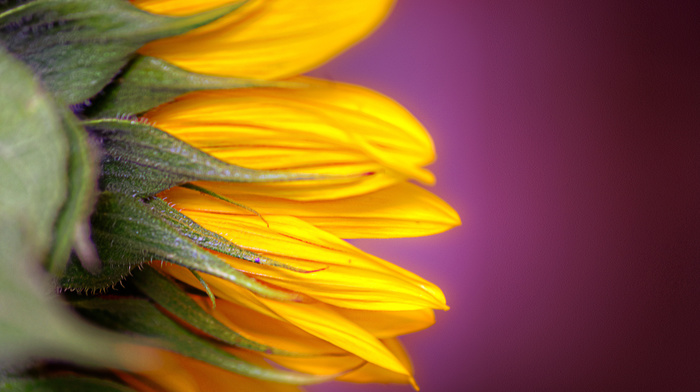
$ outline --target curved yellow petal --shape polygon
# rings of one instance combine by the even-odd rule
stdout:
[[[398,358],[375,337],[360,327],[340,315],[329,306],[316,302],[309,303],[287,302],[279,302],[262,298],[225,280],[202,274],[204,278],[217,297],[251,309],[262,314],[288,322],[308,333],[332,344],[365,360],[398,373],[410,375],[410,372]],[[194,287],[199,287],[199,282],[187,269],[168,263],[163,263],[160,269],[167,274]]]
[[[413,377],[390,371],[374,364],[369,363],[354,371],[336,378],[339,380],[360,383],[400,383],[413,385],[416,390],[418,390],[417,385]],[[413,367],[409,356],[401,343],[398,339],[382,339],[382,343],[394,353],[397,358],[403,363],[406,368],[410,369],[413,374]]]
[[[365,362],[354,356],[332,356],[300,357],[277,357],[271,358],[277,363],[287,368],[304,373],[325,375],[346,372],[340,375],[336,380],[360,383],[392,383],[416,385],[412,375],[413,369],[409,356],[398,339],[381,339],[382,343],[399,359],[406,369],[410,369],[410,374],[397,373],[372,363]]]
[[[269,170],[281,170],[321,174],[336,177],[328,180],[299,181],[265,184],[228,184],[234,193],[239,188],[241,192],[273,195],[277,197],[311,200],[339,198],[370,192],[407,179],[415,179],[429,184],[434,182],[433,174],[422,167],[434,160],[434,147],[429,135],[417,120],[397,103],[382,95],[360,87],[304,77],[291,79],[308,87],[291,89],[259,88],[191,93],[151,111],[144,116],[159,128],[222,160],[245,167]]]
[[[186,215],[204,227],[228,239],[242,247],[306,271],[316,271],[305,273],[257,264],[224,255],[219,256],[235,268],[253,275],[260,280],[282,288],[301,293],[333,305],[350,308],[378,310],[411,310],[428,308],[446,309],[444,294],[438,287],[414,274],[399,267],[361,251],[336,237],[296,218],[285,216],[268,216],[265,221],[256,216],[221,215],[197,211],[184,211]]]
[[[340,375],[336,380],[360,383],[391,383],[416,385],[412,375],[412,365],[407,353],[398,339],[383,339],[382,343],[402,362],[407,369],[411,369],[411,374],[397,373],[372,363],[367,363],[354,356],[328,356],[306,357],[275,357],[271,359],[278,364],[293,370],[306,373],[323,375],[346,372]]]
[[[139,372],[135,375],[123,373],[118,374],[125,382],[140,391],[193,392],[210,391],[226,391],[234,388],[238,391],[301,392],[300,388],[285,384],[264,381],[239,375],[235,373],[213,366],[203,362],[163,350],[159,354],[161,366],[153,369]],[[261,356],[242,350],[235,350],[234,355],[259,366],[270,367]]]
[[[355,355],[346,355],[344,356],[329,356],[307,357],[275,357],[271,359],[278,364],[292,370],[305,373],[322,375],[339,374],[357,369],[368,363]],[[375,382],[382,382],[383,380],[376,379]],[[410,376],[405,375],[401,375],[406,378]],[[388,371],[386,372],[397,374],[393,372]]]
[[[343,308],[336,308],[336,311],[344,317],[361,327],[375,336],[383,339],[388,338],[392,338],[426,329],[435,323],[435,317],[433,309],[422,309],[406,311],[385,311],[381,312]]]
[[[229,76],[275,79],[301,74],[327,61],[367,35],[376,28],[387,15],[393,4],[393,0],[344,0],[324,1],[302,0],[252,0],[230,15],[211,24],[182,35],[149,43],[140,50],[142,54],[162,58],[181,67],[195,72]],[[149,12],[172,15],[182,15],[195,13],[233,2],[220,0],[203,2],[176,0],[131,0],[135,5]]]
[[[355,356],[350,356],[348,352],[320,339],[281,319],[264,315],[249,308],[219,298],[216,308],[211,308],[209,300],[206,296],[191,294],[191,298],[226,326],[246,337],[260,343],[284,350],[310,356],[301,358],[272,356],[270,357],[280,364],[294,370],[315,374],[334,374],[352,369],[363,363]],[[410,369],[410,360],[401,345],[395,337],[426,328],[434,323],[433,311],[428,309],[415,311],[387,312],[361,311],[334,307],[336,312],[377,337],[389,348],[406,367]],[[408,382],[406,375],[388,372],[403,381],[374,380],[378,382]]]
[[[199,361],[183,357],[170,351],[160,350],[157,352],[158,365],[151,368],[140,371],[133,375],[128,373],[117,373],[123,380],[135,388],[140,391],[196,392],[200,390],[196,379],[192,373],[194,369],[189,367],[183,367],[184,362],[194,363]]]
[[[216,308],[211,309],[209,299],[205,296],[191,294],[192,298],[216,318],[230,328],[244,336],[263,344],[305,355],[301,357],[293,357],[266,355],[270,359],[287,368],[301,372],[313,374],[337,374],[353,370],[348,374],[339,379],[358,382],[384,382],[407,383],[411,380],[410,376],[390,371],[382,367],[370,363],[306,332],[287,322],[258,313],[250,309],[223,299],[218,299]],[[406,328],[402,323],[411,324],[412,316],[422,312],[361,312],[372,313],[372,320],[384,319],[380,322],[365,320],[370,324],[386,326],[393,325],[393,331],[402,330],[406,333],[415,331]],[[410,360],[397,339],[381,339],[385,345],[407,369],[411,369]],[[344,309],[334,309],[342,314]],[[393,313],[401,313],[399,317]],[[352,316],[357,316],[350,313],[346,313]]]
[[[153,385],[150,385],[147,380],[145,380],[137,376],[128,373],[122,372],[115,372],[118,377],[133,389],[140,392],[164,392],[162,390]],[[178,390],[174,389],[174,392],[184,392],[182,389]],[[182,384],[181,388],[187,387],[183,384]],[[190,389],[188,391],[194,391],[196,390]]]
[[[319,356],[324,355],[337,355],[348,354],[347,351],[341,349],[304,331],[298,327],[277,317],[268,316],[241,305],[223,299],[219,299],[215,308],[211,307],[208,297],[197,295],[190,296],[204,309],[229,328],[247,338],[259,343],[298,354]]]
[[[446,203],[430,192],[410,183],[401,183],[367,194],[347,198],[305,202],[252,194],[232,193],[224,183],[214,187],[217,193],[250,208],[263,215],[291,215],[342,238],[391,238],[425,236],[445,231],[461,223],[458,214]],[[195,190],[177,187],[161,193],[159,196],[181,211],[202,211],[230,215],[245,215],[251,213],[240,207],[217,198],[206,196]]]
[[[215,0],[197,1],[175,0],[128,0],[133,4],[138,7],[149,12],[158,14],[176,16],[183,16],[202,12],[226,5],[239,2],[235,0]],[[235,15],[248,14],[247,9],[236,11]]]

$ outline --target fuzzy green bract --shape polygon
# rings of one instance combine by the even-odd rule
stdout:
[[[290,87],[295,85],[289,83],[215,76],[199,74],[184,70],[161,59],[145,56],[138,56],[125,67],[124,71],[93,100],[85,112],[88,117],[95,118],[100,118],[132,115],[139,114],[188,92],[205,90],[224,89],[233,89],[251,87]]]
[[[289,181],[321,178],[318,175],[249,169],[226,163],[150,125],[131,120],[107,119],[90,120],[83,123],[99,143],[104,153],[102,161],[102,175],[100,179],[100,187],[105,190],[136,196],[150,196],[172,187],[192,181],[255,182]]]
[[[173,209],[157,199],[138,199],[117,193],[103,192],[100,197],[92,217],[93,236],[101,262],[108,264],[135,265],[156,260],[165,261],[221,278],[248,289],[264,297],[288,301],[300,300],[298,294],[274,289],[257,281],[232,267],[220,258],[201,247],[193,240],[181,234],[170,218],[165,218],[162,209]]]
[[[132,57],[138,48],[151,40],[177,35],[209,23],[229,13],[239,7],[241,3],[229,5],[196,15],[184,17],[172,17],[150,14],[139,9],[124,0],[33,0],[6,10],[0,14],[0,39],[9,51],[26,63],[43,81],[51,92],[68,104],[79,104],[100,92]]]

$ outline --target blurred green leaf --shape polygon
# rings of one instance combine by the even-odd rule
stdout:
[[[41,265],[51,246],[55,221],[68,194],[68,175],[69,145],[62,128],[61,118],[49,97],[43,92],[27,67],[0,48],[0,120],[0,201],[0,316],[0,367],[16,367],[22,362],[40,357],[57,358],[93,365],[100,363],[118,365],[114,348],[123,340],[113,334],[90,326],[68,310],[59,300]]]
[[[108,381],[99,379],[82,377],[60,377],[41,379],[11,378],[3,379],[0,376],[0,392],[135,392],[134,390],[123,385]]]
[[[89,236],[89,216],[93,206],[97,188],[97,168],[88,144],[86,131],[81,127],[78,121],[70,111],[64,110],[62,114],[62,128],[69,143],[68,172],[68,193],[67,198],[60,211],[57,219],[53,245],[47,263],[47,268],[56,276],[60,276],[64,273],[72,248],[79,255],[81,260],[91,271],[96,272],[99,266],[99,261]]]
[[[69,143],[62,129],[61,119],[51,101],[40,89],[33,76],[22,64],[0,48],[0,124],[0,196],[0,217],[18,222],[20,227],[7,226],[3,227],[31,230],[26,240],[33,243],[37,257],[41,256],[46,250],[51,241],[53,225],[59,211],[66,198],[67,186],[67,165],[69,153]],[[6,229],[1,232],[6,235]]]

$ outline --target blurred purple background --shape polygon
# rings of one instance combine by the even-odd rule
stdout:
[[[434,190],[461,212],[465,226],[441,235],[421,239],[356,241],[359,246],[418,273],[443,287],[452,310],[439,313],[436,326],[403,339],[415,359],[417,381],[424,392],[449,391],[700,391],[700,120],[700,31],[698,6],[685,6],[680,2],[609,2],[400,0],[391,18],[375,35],[313,74],[322,77],[366,85],[396,98],[414,113],[434,135],[439,159],[432,167],[439,180]],[[411,391],[410,387],[334,383],[308,388],[313,391]]]

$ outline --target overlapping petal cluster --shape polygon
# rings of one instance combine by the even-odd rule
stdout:
[[[300,355],[280,356],[226,347],[232,354],[267,367],[266,359],[299,372],[335,375],[346,381],[414,383],[410,362],[397,337],[430,326],[434,321],[433,309],[447,309],[444,295],[437,286],[397,266],[361,251],[342,239],[407,237],[435,234],[459,224],[458,214],[441,199],[408,180],[431,184],[435,177],[425,168],[436,156],[430,136],[412,115],[389,98],[365,88],[298,75],[326,61],[373,30],[390,11],[392,0],[339,0],[331,2],[300,0],[251,0],[235,13],[181,36],[164,39],[147,44],[140,53],[166,60],[187,70],[216,75],[289,81],[286,88],[255,88],[188,93],[143,115],[151,124],[221,160],[248,168],[322,175],[320,180],[261,183],[227,183],[201,182],[196,184],[248,208],[244,208],[189,188],[175,187],[158,196],[205,228],[250,251],[291,266],[294,270],[252,263],[217,253],[228,264],[271,287],[301,294],[301,301],[287,302],[264,298],[223,279],[202,275],[217,300],[213,308],[196,277],[186,269],[169,263],[153,263],[160,271],[193,288],[191,296],[221,322],[242,335],[260,343]],[[243,377],[163,350],[161,354],[162,367],[120,376],[134,387],[146,391],[242,390],[297,390],[293,387]],[[231,1],[131,0],[136,5],[149,12],[172,15],[185,15],[209,9]]]

